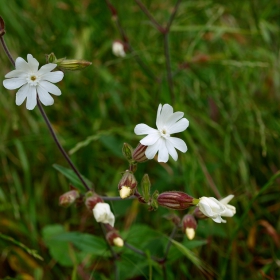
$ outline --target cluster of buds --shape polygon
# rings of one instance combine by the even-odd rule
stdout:
[[[65,71],[72,71],[81,70],[91,65],[92,63],[88,61],[77,59],[69,59],[63,58],[57,59],[54,53],[50,53],[52,54],[46,55],[46,59],[47,63],[52,63],[57,64],[57,66],[60,70]]]
[[[128,170],[126,170],[123,175],[118,185],[118,189],[120,194],[120,197],[123,199],[128,197],[134,194],[136,190],[137,184],[137,182],[135,176],[134,176],[132,171]]]

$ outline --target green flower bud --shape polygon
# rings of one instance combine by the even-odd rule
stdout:
[[[150,198],[150,191],[151,185],[148,174],[145,174],[143,177],[141,182],[142,194],[144,198],[145,202],[148,202]]]

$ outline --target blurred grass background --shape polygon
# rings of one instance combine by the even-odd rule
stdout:
[[[81,58],[92,62],[92,66],[80,72],[67,72],[59,86],[63,95],[55,98],[54,105],[45,109],[65,149],[72,152],[71,157],[83,175],[94,182],[96,190],[100,195],[118,195],[117,185],[127,164],[121,153],[122,143],[127,142],[135,147],[140,139],[133,134],[134,125],[144,123],[154,127],[158,103],[169,103],[178,111],[183,111],[191,126],[179,136],[188,144],[187,154],[180,154],[177,162],[170,160],[166,166],[152,161],[138,165],[136,176],[139,181],[144,173],[148,173],[152,182],[152,191],[182,190],[195,197],[216,196],[213,190],[215,185],[222,197],[232,193],[236,196],[232,202],[238,213],[224,225],[217,224],[210,220],[200,222],[194,242],[187,242],[180,231],[175,240],[182,242],[215,271],[213,275],[202,274],[197,266],[173,247],[167,265],[168,279],[279,279],[280,255],[279,251],[280,209],[279,178],[270,179],[279,171],[280,93],[280,51],[279,26],[280,11],[279,2],[275,0],[229,1],[182,1],[171,29],[169,40],[175,99],[172,103],[166,78],[163,36],[152,25],[134,1],[112,1],[124,29],[134,50],[124,58],[115,58],[111,51],[112,41],[121,38],[105,1],[76,0],[60,1],[11,0],[0,2],[0,13],[6,24],[5,40],[14,57],[26,57],[29,52],[44,65],[46,54],[54,52],[57,57]],[[13,241],[0,237],[0,279],[113,279],[112,262],[106,250],[95,255],[92,247],[90,253],[80,248],[81,258],[72,257],[80,242],[49,244],[44,237],[53,231],[81,232],[102,237],[100,229],[82,205],[65,209],[58,207],[58,197],[69,189],[69,181],[51,166],[55,163],[68,167],[51,138],[38,109],[27,111],[25,105],[15,106],[15,94],[1,86],[0,91],[0,212],[0,232],[36,251],[45,261],[39,260]],[[135,201],[121,201],[110,204],[117,218],[116,226],[127,240],[152,255],[161,256],[173,225],[163,217],[170,212],[165,208],[152,213]],[[162,270],[153,263],[124,249],[119,263],[120,279],[162,279]],[[176,1],[142,1],[160,24],[166,24]],[[13,68],[1,49],[0,58],[2,79]],[[61,245],[64,251],[60,258],[55,259],[54,247]],[[145,72],[135,59],[136,55],[140,57],[149,70]],[[90,136],[94,136],[81,149],[74,149],[78,143],[85,141]]]

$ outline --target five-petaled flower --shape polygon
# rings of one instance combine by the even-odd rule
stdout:
[[[219,201],[216,199],[212,197],[201,197],[197,205],[198,206],[200,211],[206,216],[212,218],[212,220],[216,222],[217,223],[225,223],[227,222],[221,218],[224,217],[232,217],[236,212],[236,210],[234,206],[228,204],[229,201],[235,196],[231,195],[230,195],[225,198]]]
[[[22,57],[18,57],[15,62],[15,67],[16,69],[12,71],[5,75],[6,80],[3,81],[4,87],[10,90],[20,88],[16,94],[16,104],[21,105],[27,97],[26,108],[29,110],[33,110],[37,103],[37,93],[41,102],[46,106],[51,105],[55,102],[49,93],[56,95],[61,95],[60,89],[51,83],[56,83],[62,80],[64,75],[62,71],[50,72],[58,65],[51,63],[43,65],[38,71],[39,63],[31,54],[27,54],[27,63]]]
[[[169,136],[174,133],[178,133],[183,131],[189,126],[189,122],[186,118],[182,118],[185,114],[182,112],[177,112],[173,113],[173,108],[168,104],[164,104],[162,107],[161,103],[158,108],[157,115],[156,123],[157,129],[152,128],[147,125],[142,123],[137,125],[134,130],[135,134],[142,135],[149,134],[139,142],[143,145],[148,146],[145,152],[146,157],[149,159],[153,159],[156,153],[158,152],[158,162],[167,162],[170,154],[173,159],[176,160],[178,159],[178,155],[175,148],[183,152],[187,152],[187,147],[184,141],[180,139],[175,137]]]

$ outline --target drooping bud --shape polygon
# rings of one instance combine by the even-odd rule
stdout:
[[[148,147],[149,146],[142,145],[140,142],[133,152],[132,157],[133,160],[139,163],[142,163],[147,161],[150,160],[146,157],[145,152]]]
[[[60,60],[59,58],[56,63],[58,68],[63,71],[74,71],[81,70],[91,65],[92,63],[88,61],[77,59],[64,59]]]
[[[145,174],[142,179],[141,184],[142,194],[145,201],[146,202],[148,202],[150,198],[150,191],[151,185],[148,174]]]
[[[88,210],[92,211],[98,202],[99,203],[104,201],[97,195],[92,193],[93,192],[88,192],[85,197],[85,204],[88,209]]]
[[[135,191],[137,186],[137,182],[135,177],[131,171],[127,170],[126,170],[123,175],[118,185],[118,189],[120,193],[120,197],[124,199],[132,195]]]
[[[112,47],[112,51],[115,56],[120,57],[124,57],[126,56],[125,49],[125,45],[122,41],[118,40],[117,40],[113,42]]]
[[[109,244],[117,247],[123,247],[124,243],[123,239],[120,236],[116,230],[111,230],[113,231],[109,231],[106,235],[106,239],[108,240]]]
[[[195,237],[195,232],[197,227],[197,223],[196,220],[193,215],[189,214],[188,214],[184,216],[182,220],[183,230],[190,241],[191,240]]]
[[[169,192],[164,192],[158,195],[157,201],[159,205],[170,209],[179,210],[183,210],[189,208],[189,207],[194,205],[193,202],[194,198],[185,193],[178,191],[167,191]]]
[[[133,149],[129,144],[125,143],[123,145],[122,152],[126,159],[130,162],[132,161],[132,157]]]
[[[80,195],[78,191],[76,190],[73,190],[69,191],[65,193],[59,197],[59,205],[63,207],[67,207],[74,203],[76,200],[76,199],[80,197]]]

